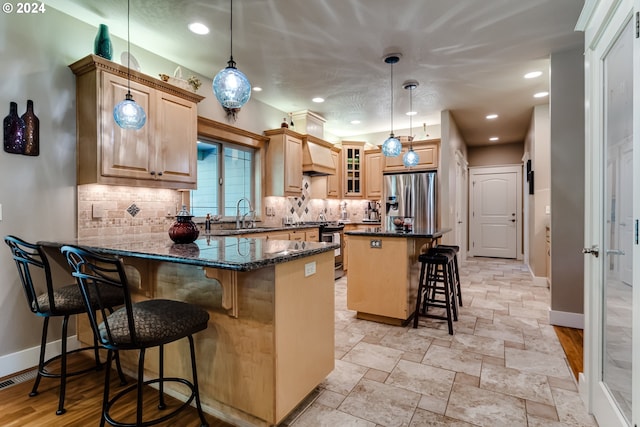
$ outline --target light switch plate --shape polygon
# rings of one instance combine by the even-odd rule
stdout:
[[[305,265],[305,277],[308,277],[316,273],[316,263],[314,260],[313,262],[307,263]]]

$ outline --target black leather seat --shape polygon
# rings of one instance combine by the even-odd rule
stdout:
[[[453,280],[456,288],[456,293],[457,299],[459,306],[463,306],[462,298],[461,293],[461,287],[457,255],[459,251],[459,246],[455,245],[437,245],[434,249],[439,252],[445,251],[449,251],[452,255],[452,260],[451,267]]]
[[[414,317],[413,328],[417,328],[420,316],[425,317],[446,320],[449,334],[453,335],[453,325],[452,321],[458,319],[457,306],[455,298],[455,288],[449,266],[452,260],[452,254],[448,251],[439,252],[431,248],[425,254],[421,254],[418,259],[421,265]],[[429,312],[429,308],[444,308],[445,315],[436,314]]]
[[[29,308],[36,316],[44,317],[37,374],[35,382],[29,396],[36,396],[38,387],[42,378],[60,378],[59,402],[56,414],[60,415],[66,412],[64,406],[67,378],[103,368],[99,358],[97,341],[94,337],[94,346],[80,348],[67,353],[67,335],[68,323],[70,316],[87,312],[78,284],[74,283],[61,286],[54,285],[49,261],[41,246],[27,242],[14,236],[6,236],[4,240],[11,250],[27,302]],[[61,354],[46,360],[45,355],[49,321],[50,317],[62,317]],[[67,372],[67,355],[87,350],[93,350],[96,364],[92,367],[72,372]],[[123,303],[123,299],[121,295],[108,289],[102,289],[104,293],[103,302],[109,310]],[[49,371],[49,365],[56,360],[60,360],[60,367],[59,372]],[[94,309],[97,305],[97,299],[92,294],[91,305]],[[118,370],[122,382],[126,381],[117,363]]]
[[[207,311],[195,305],[179,301],[160,299],[147,300],[134,303],[131,298],[128,281],[122,261],[117,257],[101,255],[79,247],[71,246],[62,246],[61,251],[65,255],[82,291],[85,304],[89,304],[90,294],[96,292],[100,303],[102,294],[99,288],[105,287],[115,290],[121,294],[124,301],[123,307],[112,313],[107,313],[101,303],[97,313],[102,315],[101,322],[94,311],[90,319],[92,328],[103,346],[109,350],[107,357],[107,371],[105,377],[103,406],[100,426],[104,426],[105,421],[115,426],[149,426],[163,422],[176,415],[195,399],[196,405],[202,426],[208,426],[202,410],[198,386],[193,334],[206,329],[208,325],[209,315]],[[158,384],[158,409],[166,409],[163,390],[165,382],[175,382],[183,384],[188,387],[191,393],[186,401],[169,413],[151,420],[143,420],[143,385]],[[137,371],[138,379],[137,383],[111,397],[109,389],[110,377],[110,367],[114,351],[139,350]],[[192,372],[192,381],[182,378],[164,378],[164,345],[186,337],[189,341]],[[115,421],[110,414],[110,410],[118,400],[134,390],[136,391],[136,424]],[[145,352],[150,347],[159,347],[159,377],[155,379],[143,380]]]

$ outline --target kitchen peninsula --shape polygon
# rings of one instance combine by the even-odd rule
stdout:
[[[404,325],[412,318],[415,307],[420,267],[418,260],[419,255],[436,244],[437,240],[451,229],[446,229],[425,231],[416,229],[408,233],[385,230],[379,227],[344,232],[349,238],[348,250],[349,266],[348,272],[347,307],[351,310],[356,310],[357,318],[395,325]]]
[[[190,244],[174,245],[165,233],[111,237],[75,239],[53,242],[40,242],[58,263],[66,263],[57,249],[63,244],[77,244],[103,253],[122,256],[135,300],[166,298],[193,303],[207,309],[210,315],[209,328],[195,335],[201,399],[206,411],[219,418],[237,425],[270,426],[280,423],[334,368],[334,250],[337,244],[325,243],[208,235]],[[165,347],[165,376],[190,377],[188,342],[178,341]],[[78,322],[78,339],[84,343],[92,343],[92,332],[83,317]],[[131,374],[137,365],[137,354],[125,352],[121,355],[124,369]],[[150,374],[157,373],[157,356],[149,355],[144,370]],[[180,396],[180,389],[170,389],[168,393]]]

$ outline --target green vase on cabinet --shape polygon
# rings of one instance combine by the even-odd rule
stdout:
[[[113,46],[110,37],[109,33],[108,26],[104,24],[100,24],[94,43],[94,52],[95,54],[111,61],[113,52]]]

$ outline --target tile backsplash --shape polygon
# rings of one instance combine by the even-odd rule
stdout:
[[[171,190],[90,184],[77,186],[78,198],[77,221],[78,237],[85,237],[166,232],[175,220],[175,216],[183,204],[183,197],[188,198],[190,193]],[[362,220],[367,204],[366,200],[311,199],[309,178],[305,176],[303,183],[303,191],[301,197],[264,197],[259,227],[280,227],[284,218],[289,217],[295,222],[317,221],[322,213],[328,221],[340,220],[340,202],[346,202],[347,218],[352,221]],[[234,227],[235,223],[214,223],[213,228]],[[272,211],[274,215],[266,216],[267,208]],[[204,218],[194,218],[197,222],[202,223]],[[203,228],[203,224],[198,225]]]
[[[175,190],[99,185],[92,184],[77,186],[78,199],[78,237],[83,237],[147,233],[156,232],[166,232],[174,221],[174,217],[181,207],[183,193]]]

